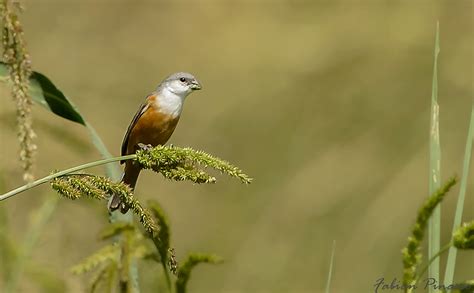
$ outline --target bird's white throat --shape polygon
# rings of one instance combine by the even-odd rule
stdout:
[[[170,115],[174,118],[181,115],[182,110],[184,101],[187,95],[188,94],[177,94],[171,91],[166,87],[165,87],[158,93],[156,102],[158,103],[158,107],[159,111],[165,114]]]

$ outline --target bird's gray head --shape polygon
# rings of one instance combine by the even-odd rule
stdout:
[[[198,80],[191,74],[186,72],[179,72],[173,74],[169,76],[161,83],[160,88],[166,89],[175,94],[179,96],[183,96],[184,97],[188,95],[195,90],[200,90],[202,87]]]

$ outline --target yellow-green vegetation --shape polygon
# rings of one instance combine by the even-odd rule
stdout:
[[[168,179],[178,181],[190,181],[196,183],[216,183],[216,178],[205,172],[200,166],[207,168],[212,168],[230,176],[240,179],[242,183],[250,184],[252,179],[238,168],[227,162],[201,151],[197,151],[190,148],[181,148],[173,146],[160,146],[150,149],[138,151],[136,155],[132,155],[126,156],[137,161],[143,169],[150,169],[161,174]],[[72,200],[85,196],[101,200],[107,199],[112,195],[119,195],[122,201],[138,216],[146,231],[154,235],[159,232],[158,227],[148,212],[133,195],[132,190],[125,184],[121,182],[114,182],[108,178],[104,177],[87,174],[78,174],[70,175],[66,174],[59,176],[54,174],[62,174],[66,172],[57,172],[48,177],[51,182],[51,187],[61,195]],[[155,211],[162,210],[156,206]],[[162,223],[164,218],[159,217]],[[45,179],[39,179],[40,183]],[[120,157],[114,160],[120,160]],[[79,169],[80,166],[74,169]]]
[[[138,289],[130,274],[137,259],[151,259],[161,262],[170,292],[174,288],[180,293],[184,292],[193,267],[201,262],[216,263],[217,257],[201,254],[191,254],[185,262],[182,268],[178,268],[174,253],[168,254],[174,251],[170,246],[170,229],[168,221],[161,206],[156,202],[150,202],[151,212],[144,208],[134,196],[132,190],[125,184],[121,182],[115,182],[106,177],[88,174],[69,174],[85,167],[125,159],[134,159],[142,168],[149,169],[162,174],[165,178],[180,181],[188,180],[197,183],[215,183],[216,179],[200,168],[213,168],[225,174],[238,178],[244,183],[248,184],[253,180],[236,167],[227,162],[201,151],[196,151],[190,148],[181,148],[173,146],[159,146],[154,148],[138,151],[136,155],[131,155],[107,159],[60,171],[19,188],[0,198],[5,199],[18,193],[32,188],[49,180],[53,189],[66,198],[74,200],[84,197],[88,197],[100,200],[108,199],[112,195],[119,195],[121,199],[138,218],[146,232],[145,236],[155,244],[156,253],[151,252],[149,245],[142,244],[144,238],[130,222],[116,222],[100,233],[102,239],[107,240],[119,236],[123,236],[120,240],[104,247],[71,269],[76,274],[83,274],[100,267],[99,271],[92,280],[90,290],[95,291],[101,282],[107,284],[107,288],[113,288],[115,277],[119,276],[118,287],[127,292],[136,292]],[[168,270],[177,275],[176,286],[172,286]]]

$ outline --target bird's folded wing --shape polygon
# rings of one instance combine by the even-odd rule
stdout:
[[[133,118],[127,130],[122,143],[121,153],[122,157],[124,155],[128,155],[127,153],[129,137],[134,127],[137,123],[141,116],[148,110],[149,107],[148,96],[146,100],[144,103],[143,102]],[[124,160],[119,163],[124,164]]]

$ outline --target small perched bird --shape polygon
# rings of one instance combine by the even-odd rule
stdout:
[[[164,145],[168,140],[176,127],[180,117],[185,99],[192,91],[201,89],[201,85],[198,81],[192,74],[184,72],[179,72],[171,75],[161,82],[155,91],[148,95],[133,118],[127,130],[123,140],[121,151],[121,155],[125,155],[134,154],[140,147]],[[121,164],[125,163],[125,167],[122,181],[134,189],[141,169],[139,165],[133,160],[121,161]],[[113,195],[109,205],[110,212],[120,209],[122,213],[126,213],[128,208],[120,199],[119,195]]]

